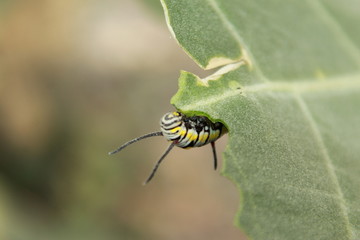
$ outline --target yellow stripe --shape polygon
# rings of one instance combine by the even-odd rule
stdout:
[[[191,138],[190,137],[190,141],[195,141],[197,138],[198,134],[193,134]]]
[[[193,135],[192,132],[188,132],[187,136],[185,137],[188,139],[190,139],[192,136]]]
[[[205,143],[206,139],[209,134],[210,133],[205,132],[201,138],[200,141],[204,143]]]
[[[213,132],[210,136],[209,140],[212,141],[217,139],[219,135],[219,131],[214,131],[216,132]]]
[[[181,130],[178,134],[183,137],[184,135],[185,137],[186,131],[186,130]]]
[[[180,127],[178,127],[168,130],[172,133],[176,133],[175,132],[180,130]]]

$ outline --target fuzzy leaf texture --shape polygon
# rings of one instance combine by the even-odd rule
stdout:
[[[162,0],[167,22],[171,32],[182,48],[205,70],[222,66],[218,72],[203,80],[189,72],[181,72],[179,92],[171,99],[175,107],[188,114],[204,114],[213,120],[223,122],[229,128],[229,141],[224,155],[223,174],[231,179],[238,187],[241,195],[240,206],[235,222],[252,240],[287,239],[360,240],[360,26],[360,2],[356,0],[317,0],[299,1],[253,0]]]

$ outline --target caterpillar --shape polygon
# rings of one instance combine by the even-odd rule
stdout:
[[[151,173],[144,184],[147,184],[154,176],[159,166],[163,160],[172,149],[175,146],[182,148],[200,147],[210,143],[212,148],[214,163],[214,169],[217,170],[217,157],[215,145],[215,141],[228,131],[227,130],[223,123],[217,122],[214,123],[204,116],[191,116],[189,117],[178,111],[166,113],[161,119],[160,124],[160,129],[161,131],[149,133],[129,141],[124,144],[115,150],[108,153],[111,155],[119,152],[131,144],[146,138],[157,136],[163,136],[172,143],[169,146],[156,163]]]

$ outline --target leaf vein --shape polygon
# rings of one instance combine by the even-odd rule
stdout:
[[[346,229],[350,236],[348,237],[353,236],[351,228],[351,224],[349,219],[347,206],[346,205],[346,201],[336,174],[334,165],[330,157],[322,136],[318,127],[311,113],[302,97],[298,94],[294,94],[296,100],[300,108],[309,124],[319,148],[323,157],[325,166],[327,169],[331,179],[334,184],[336,193],[339,198],[339,205],[342,216],[345,223]]]
[[[352,91],[360,89],[360,74],[355,74],[353,75],[345,76],[341,76],[337,78],[333,78],[328,81],[308,81],[284,82],[277,81],[257,84],[253,85],[246,86],[239,90],[235,90],[231,89],[215,96],[211,96],[198,101],[193,102],[182,107],[181,106],[181,110],[186,111],[192,111],[202,107],[202,106],[215,104],[222,101],[227,100],[233,97],[247,97],[247,94],[262,92],[281,92],[294,93],[313,92],[318,91],[343,90],[350,90]]]
[[[326,81],[319,81],[321,80],[316,81],[309,79],[298,80],[293,82],[274,81],[272,82],[258,84],[247,86],[243,89],[244,94],[249,93],[269,91],[284,92],[298,92],[296,93],[307,92],[322,91],[351,89],[352,90],[356,89],[360,89],[360,73],[350,75],[345,75],[339,76],[335,78],[330,78]]]

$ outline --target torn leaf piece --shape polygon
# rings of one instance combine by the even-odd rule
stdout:
[[[227,28],[225,20],[221,17],[216,9],[210,1],[203,1],[185,0],[177,1],[161,0],[165,13],[166,20],[170,31],[180,45],[184,50],[198,65],[204,69],[210,69],[239,61],[242,57],[241,43],[235,33]]]

